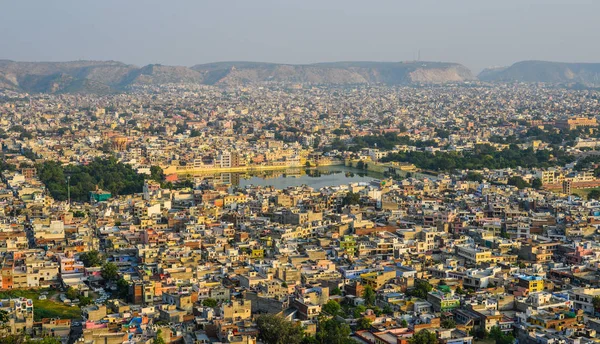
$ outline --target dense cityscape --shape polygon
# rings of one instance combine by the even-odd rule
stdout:
[[[341,85],[272,82],[232,85],[167,84],[135,86],[119,93],[27,93],[14,90],[0,90],[0,141],[2,145],[0,206],[0,318],[2,343],[76,343],[292,343],[513,344],[579,344],[595,342],[600,323],[600,248],[598,242],[600,219],[600,139],[600,91],[529,83],[470,82],[426,85],[345,84]]]

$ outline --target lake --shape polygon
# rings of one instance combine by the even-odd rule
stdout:
[[[272,171],[248,172],[236,172],[194,175],[194,177],[209,180],[218,183],[229,184],[233,186],[245,187],[250,185],[263,186],[272,186],[279,189],[283,189],[287,187],[306,185],[316,189],[329,186],[336,186],[343,185],[355,182],[369,182],[375,179],[380,179],[384,178],[383,174],[358,169],[344,166],[326,166],[328,167],[309,168],[292,168],[284,170]]]
[[[292,186],[297,186],[306,185],[318,190],[323,187],[345,185],[355,182],[369,182],[375,179],[380,179],[384,178],[383,174],[355,169],[350,167],[340,166],[329,166],[327,167],[321,167],[310,169],[300,169],[289,171],[280,171],[279,174],[268,176],[245,176],[239,180],[239,186],[244,187],[249,185],[270,186],[281,189]]]

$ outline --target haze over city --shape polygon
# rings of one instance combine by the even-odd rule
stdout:
[[[478,1],[362,1],[358,0],[298,1],[263,0],[249,1],[62,1],[10,1],[3,4],[0,13],[1,49],[0,58],[28,61],[116,60],[138,65],[154,63],[189,66],[200,63],[223,61],[250,61],[288,63],[306,63],[336,61],[406,61],[418,58],[420,50],[421,60],[462,63],[476,72],[489,66],[506,66],[521,60],[543,60],[569,62],[600,62],[600,46],[595,43],[600,27],[597,15],[600,11],[600,3],[592,0]]]
[[[600,340],[600,78],[599,1],[377,1],[336,0],[156,1],[152,0],[58,1],[6,1],[0,5],[0,344],[597,344]]]

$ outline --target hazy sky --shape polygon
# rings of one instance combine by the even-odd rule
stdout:
[[[199,63],[237,60],[297,63],[350,60],[394,61],[412,60],[420,49],[422,60],[460,62],[476,71],[488,66],[508,65],[519,60],[533,59],[576,62],[600,62],[600,1],[592,0],[467,0],[463,1],[441,0],[239,0],[186,0],[69,0],[0,0],[0,58],[30,61],[59,61],[83,59],[105,60],[110,59],[140,65],[155,63],[190,66]]]

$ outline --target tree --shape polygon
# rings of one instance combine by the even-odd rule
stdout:
[[[510,185],[516,186],[518,189],[522,189],[530,186],[522,177],[518,176],[513,176],[508,178],[507,184]]]
[[[426,299],[427,295],[428,292],[432,290],[432,286],[427,281],[423,280],[416,280],[414,288],[407,293],[410,296],[418,297],[422,299]]]
[[[360,318],[365,311],[366,311],[366,307],[362,305],[359,305],[354,309],[353,314],[354,318]]]
[[[21,334],[12,334],[10,335],[0,336],[0,343],[7,344],[61,344],[60,340],[54,337],[45,337],[41,339],[28,339],[25,335]]]
[[[495,343],[498,344],[513,344],[515,340],[515,339],[512,334],[506,334],[497,326],[495,326],[491,329],[489,334],[491,338],[495,339]]]
[[[84,307],[88,305],[92,304],[93,300],[89,297],[81,296],[79,298],[79,305],[80,307]]]
[[[323,321],[319,321],[318,328],[315,338],[316,336],[317,343],[326,344],[346,344],[353,343],[353,340],[349,337],[351,333],[351,329],[347,324],[339,322],[332,318]]]
[[[592,300],[592,302],[594,309],[596,312],[600,312],[600,296],[595,296]]]
[[[456,327],[456,323],[454,319],[449,318],[445,318],[441,323],[441,327],[447,329],[455,328]]]
[[[118,297],[122,299],[126,299],[129,295],[129,282],[127,281],[122,277],[117,280],[117,283]]]
[[[162,330],[159,329],[156,334],[156,336],[153,341],[153,344],[166,344],[164,339],[162,338],[161,333],[162,335]]]
[[[74,213],[73,211],[73,216],[76,218],[81,218],[85,217],[85,213],[83,211],[77,210]]]
[[[304,336],[302,328],[279,316],[271,314],[260,315],[256,321],[259,332],[258,338],[266,344],[300,344]]]
[[[359,162],[358,160],[356,167],[359,169],[366,169],[368,168],[368,164],[364,162],[361,159]]]
[[[360,203],[360,194],[358,193],[348,192],[344,198],[343,203],[345,205],[355,205]]]
[[[365,301],[365,303],[367,306],[371,306],[375,304],[376,296],[375,292],[371,286],[367,285],[364,289],[363,292],[362,297]]]
[[[116,281],[118,278],[118,269],[116,265],[114,263],[110,262],[106,262],[102,267],[101,271],[101,275],[105,280],[110,281]]]
[[[341,309],[341,307],[338,302],[331,300],[330,299],[327,303],[322,306],[322,311],[327,314],[334,316],[338,314]]]
[[[388,315],[392,315],[393,313],[393,311],[389,304],[386,304],[383,309],[384,310],[382,310],[384,314]]]
[[[341,295],[341,289],[338,287],[337,287],[333,289],[330,294],[333,295]]]
[[[408,326],[408,321],[407,323],[406,319],[402,319],[401,323],[401,327],[403,328],[407,328]]]
[[[366,330],[370,328],[371,326],[372,321],[364,316],[357,321],[357,329],[360,330]]]
[[[218,304],[218,303],[215,299],[211,298],[206,298],[208,299],[203,300],[202,305],[206,307],[215,308]]]
[[[473,181],[482,182],[484,179],[483,175],[481,173],[473,172],[468,172],[465,178],[465,180],[469,181]]]
[[[531,186],[536,189],[541,189],[543,184],[540,178],[534,178],[531,183]]]
[[[99,266],[102,264],[102,260],[100,255],[98,251],[97,250],[93,250],[88,252],[84,252],[79,255],[79,258],[83,263],[85,267],[90,267]]]
[[[151,166],[150,169],[151,174],[150,175],[150,179],[160,182],[164,179],[165,176],[161,167],[159,166]]]
[[[0,323],[5,323],[9,321],[8,312],[4,310],[0,310]]]
[[[427,330],[422,330],[413,335],[413,336],[409,341],[410,344],[436,344],[438,343],[438,339],[436,334]]]
[[[95,159],[87,165],[75,165],[63,166],[59,163],[54,161],[46,161],[41,164],[36,165],[39,179],[43,182],[51,195],[56,199],[62,201],[67,200],[67,188],[66,177],[71,176],[70,184],[71,198],[75,201],[88,201],[90,191],[94,191],[97,187],[110,192],[113,195],[124,195],[142,192],[144,181],[144,176],[139,174],[130,166],[117,161],[114,157],[104,159],[100,158]]]
[[[489,335],[488,331],[485,328],[485,327],[480,326],[472,330],[473,334],[473,335],[479,339],[484,339],[488,337]]]
[[[78,294],[76,290],[72,287],[69,287],[66,292],[66,297],[71,300],[79,299],[78,298]]]
[[[588,193],[587,198],[589,200],[599,200],[600,198],[600,190],[596,189],[593,189]]]

